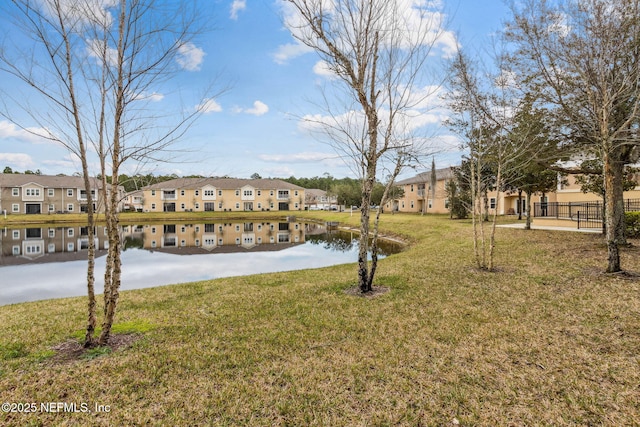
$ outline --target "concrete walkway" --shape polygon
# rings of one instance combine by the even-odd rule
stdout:
[[[530,229],[537,230],[545,230],[564,231],[577,232],[597,234],[601,234],[603,230],[599,229],[581,229],[570,227],[548,226],[540,226],[532,224]],[[524,223],[516,223],[514,224],[497,225],[497,227],[508,228],[524,229],[525,225]]]

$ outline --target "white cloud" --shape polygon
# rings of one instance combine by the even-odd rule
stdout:
[[[285,64],[291,59],[314,51],[309,47],[299,42],[295,42],[279,46],[277,50],[273,55],[274,61],[279,64]]]
[[[61,0],[54,3],[59,7],[60,13],[65,18],[65,21],[73,26],[78,26],[87,21],[93,21],[97,20],[106,27],[110,27],[113,21],[113,17],[108,9],[117,5],[118,0],[88,0],[82,3],[82,7],[79,7],[77,0]],[[40,1],[41,6],[45,13],[54,18],[58,15],[52,1]]]
[[[0,153],[0,162],[14,166],[21,169],[26,169],[34,167],[35,163],[32,158],[28,154],[22,153]]]
[[[144,93],[137,94],[132,97],[136,100],[143,100],[155,102],[159,102],[163,100],[164,99],[164,95],[156,92],[149,94],[142,92]]]
[[[264,103],[258,100],[253,103],[253,107],[245,109],[239,107],[235,107],[233,111],[236,113],[242,113],[249,114],[257,116],[261,116],[265,114],[269,111],[269,107]]]
[[[205,99],[202,103],[197,106],[196,105],[196,110],[198,110],[205,114],[210,113],[221,112],[222,108],[220,104],[216,102],[214,98],[208,98],[210,99]]]
[[[330,69],[326,61],[321,60],[316,63],[313,68],[313,72],[317,75],[331,79],[332,79],[336,78],[336,74]]]
[[[336,154],[331,154],[319,152],[300,152],[302,153],[282,154],[262,154],[258,156],[261,160],[270,162],[281,163],[303,163],[316,162],[328,160],[332,160],[336,158]]]
[[[47,129],[43,128],[27,127],[29,128],[21,129],[14,124],[3,119],[0,123],[0,139],[9,138],[14,138],[21,141],[37,144],[41,144],[51,142],[45,138],[51,133]]]
[[[230,19],[235,20],[239,19],[238,18],[238,12],[242,11],[246,9],[246,0],[233,0],[231,7],[230,15]]]
[[[245,110],[245,113],[254,115],[259,116],[261,116],[265,114],[269,111],[269,107],[264,103],[258,100],[256,100],[253,105],[253,108],[252,108]]]
[[[108,47],[103,45],[103,42],[97,39],[92,40],[86,40],[86,48],[87,54],[91,57],[96,58],[96,63],[97,61],[100,65],[104,59],[108,65],[113,66],[117,65],[118,55],[116,49]]]
[[[199,48],[192,43],[188,42],[189,43],[183,43],[178,49],[178,55],[176,59],[177,63],[184,69],[188,71],[199,71],[204,58],[206,54],[203,50]]]

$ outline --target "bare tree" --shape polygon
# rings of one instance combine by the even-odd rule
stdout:
[[[510,181],[532,162],[536,155],[534,140],[539,138],[540,128],[536,122],[519,120],[520,116],[530,108],[529,98],[521,90],[509,69],[502,55],[496,56],[494,71],[481,71],[460,51],[452,65],[450,105],[453,111],[457,113],[457,117],[449,121],[450,126],[464,138],[469,153],[471,193],[473,206],[471,210],[474,233],[474,251],[476,262],[480,269],[494,270],[495,236],[497,218],[500,212],[500,197],[505,183]],[[490,169],[492,187],[496,193],[494,205],[490,207],[486,196],[489,185],[484,178]],[[490,230],[486,230],[483,211],[488,212],[489,208],[493,210]]]
[[[47,133],[42,136],[61,143],[77,155],[81,162],[85,181],[89,216],[88,290],[89,316],[85,345],[107,345],[115,316],[119,293],[121,271],[118,208],[122,196],[118,180],[120,167],[126,160],[145,161],[164,158],[172,143],[182,136],[206,106],[200,97],[190,109],[178,104],[178,109],[159,109],[153,106],[156,93],[168,79],[181,71],[180,59],[186,50],[196,48],[191,42],[203,29],[200,10],[195,3],[168,3],[151,0],[121,0],[110,3],[87,0],[74,1],[48,0],[37,2],[26,0],[13,0],[7,11],[23,34],[33,40],[31,55],[10,58],[8,49],[0,51],[0,59],[4,71],[16,77],[49,104],[49,109],[23,107]],[[96,304],[93,286],[94,246],[94,225],[92,192],[89,181],[95,173],[90,164],[93,155],[100,161],[100,196],[104,203],[109,244],[104,293],[104,318],[100,337],[95,340]]]
[[[640,120],[640,2],[636,0],[570,0],[556,4],[545,0],[525,0],[520,7],[512,6],[514,18],[508,29],[508,35],[515,44],[514,62],[522,77],[540,96],[549,113],[549,121],[555,123],[558,134],[564,137],[564,148],[576,154],[602,159],[606,199],[605,205],[606,238],[608,250],[607,272],[621,272],[619,248],[624,231],[623,180],[625,164],[637,162],[640,151],[640,141],[638,131]]]
[[[329,2],[322,0],[286,0],[285,4],[290,8],[288,23],[294,37],[319,55],[324,66],[334,76],[335,92],[323,92],[325,103],[323,107],[327,117],[307,116],[306,120],[321,129],[336,151],[351,164],[361,181],[360,226],[360,243],[358,259],[358,284],[362,292],[371,292],[377,264],[377,241],[380,210],[376,214],[372,230],[370,226],[370,210],[372,190],[381,171],[387,177],[385,190],[380,206],[384,205],[397,176],[405,165],[415,163],[418,157],[428,154],[423,151],[426,140],[416,135],[415,114],[437,88],[424,85],[428,75],[427,61],[443,34],[441,16],[417,5],[407,6],[395,1],[381,0],[340,0]],[[371,268],[366,258],[370,248],[372,252]],[[342,106],[335,107],[341,100]]]

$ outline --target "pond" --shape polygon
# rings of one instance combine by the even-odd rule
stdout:
[[[133,225],[121,225],[122,259],[123,268],[121,289],[126,290],[234,276],[314,268],[356,262],[358,250],[358,234],[329,228],[321,224],[290,221],[247,221],[241,222],[177,223]],[[0,233],[1,252],[0,257],[0,305],[55,298],[86,295],[87,226],[40,226],[30,225],[29,228],[2,229]],[[105,256],[108,248],[105,228],[99,225],[96,229],[96,289],[101,290],[104,285]],[[381,258],[401,250],[400,245],[382,241],[380,249]]]

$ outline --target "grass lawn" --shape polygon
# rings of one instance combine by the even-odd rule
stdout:
[[[623,265],[637,275],[605,275],[606,249],[600,236],[579,233],[499,229],[495,273],[477,271],[473,264],[470,223],[437,216],[384,215],[381,228],[412,242],[408,250],[380,261],[376,284],[391,290],[372,299],[345,294],[356,282],[355,264],[320,269],[222,279],[121,293],[116,331],[140,337],[130,346],[116,350],[96,349],[75,360],[60,360],[54,347],[80,337],[85,320],[85,299],[73,298],[0,307],[0,402],[37,403],[37,413],[0,413],[0,425],[87,426],[179,425],[262,426],[423,426],[640,425],[640,242],[622,250]],[[78,412],[42,413],[42,402],[76,403]],[[321,218],[357,224],[358,215],[332,213]],[[303,212],[298,217],[323,215]]]

